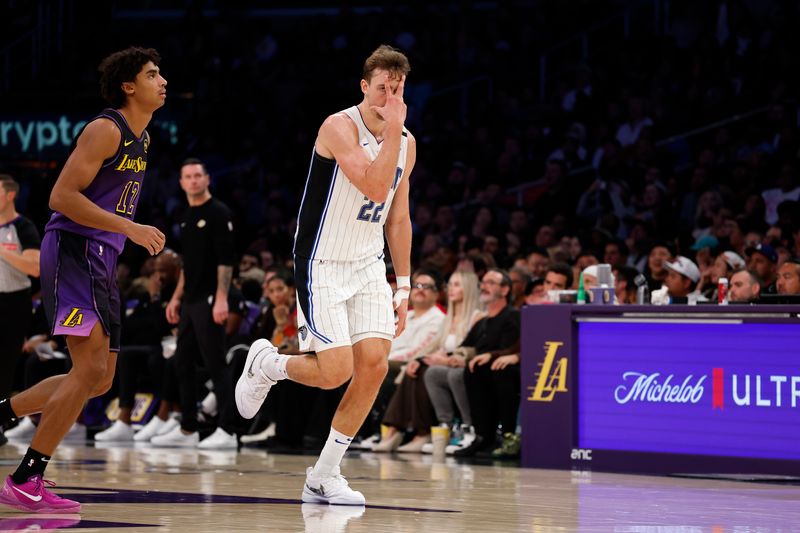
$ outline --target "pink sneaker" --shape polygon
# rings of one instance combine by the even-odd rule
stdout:
[[[13,518],[0,520],[0,531],[35,531],[38,533],[52,532],[58,529],[69,528],[80,523],[81,519],[80,515],[67,515],[61,514],[57,517],[42,515],[24,515],[18,518]]]
[[[55,483],[51,481],[42,479],[38,474],[29,478],[28,482],[21,484],[16,484],[9,475],[0,493],[0,503],[28,512],[43,513],[79,513],[81,506],[79,502],[59,497],[45,488],[45,484],[54,487]]]

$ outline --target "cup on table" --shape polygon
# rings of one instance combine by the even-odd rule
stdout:
[[[445,451],[450,439],[450,434],[449,427],[445,426],[435,426],[431,428],[431,437],[433,445],[433,455],[441,457],[445,455]]]

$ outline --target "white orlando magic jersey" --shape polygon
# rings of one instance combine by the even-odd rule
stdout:
[[[321,156],[314,149],[299,213],[295,237],[294,254],[300,257],[315,260],[357,261],[370,256],[380,257],[384,249],[384,224],[406,165],[408,134],[404,127],[395,173],[389,194],[385,202],[378,204],[370,200],[353,185],[335,161]],[[354,106],[343,111],[357,125],[359,143],[371,161],[375,160],[382,146],[367,128],[358,108]]]

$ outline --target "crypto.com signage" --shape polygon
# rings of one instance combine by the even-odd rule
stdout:
[[[578,403],[578,446],[583,449],[612,450],[792,460],[800,459],[800,327],[794,324],[636,323],[593,322],[578,324],[578,342],[580,353]]]
[[[39,158],[43,157],[62,158],[66,156],[75,137],[88,120],[100,112],[99,108],[94,114],[58,114],[0,113],[0,157]],[[162,118],[153,121],[149,127],[151,134],[157,129],[165,130],[166,138],[172,145],[177,142],[178,129],[175,121]]]

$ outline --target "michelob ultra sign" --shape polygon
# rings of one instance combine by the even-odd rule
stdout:
[[[631,323],[594,321],[578,324],[580,353],[578,403],[578,444],[580,448],[775,459],[800,459],[800,367],[797,356],[800,345],[800,328],[795,324],[668,322]]]

